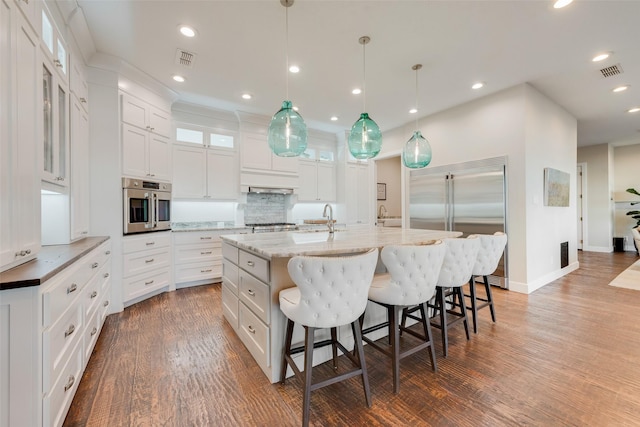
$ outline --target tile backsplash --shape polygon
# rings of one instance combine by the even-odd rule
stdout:
[[[251,193],[247,193],[247,203],[244,210],[244,220],[245,224],[254,223],[275,223],[286,222],[287,216],[285,198],[285,194]]]

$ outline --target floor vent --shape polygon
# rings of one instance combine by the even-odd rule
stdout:
[[[566,268],[569,264],[568,243],[569,242],[564,242],[560,244],[560,250],[561,268]]]
[[[606,78],[622,74],[623,72],[622,68],[620,64],[616,64],[599,70],[602,76]]]
[[[177,64],[191,69],[195,60],[196,54],[181,49],[177,49],[175,61],[176,65]]]

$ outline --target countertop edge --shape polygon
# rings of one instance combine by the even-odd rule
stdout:
[[[24,288],[38,286],[44,283],[99,246],[111,238],[108,236],[93,236],[65,245],[59,245],[43,246],[35,259],[0,273],[0,291]]]

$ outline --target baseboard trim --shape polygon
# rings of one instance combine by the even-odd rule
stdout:
[[[511,279],[509,281],[509,290],[525,294],[529,294],[558,279],[578,269],[579,267],[579,262],[575,261],[564,268],[550,273],[529,283],[518,282]]]
[[[613,252],[613,248],[610,246],[606,247],[596,246],[584,246],[582,251],[609,253]]]

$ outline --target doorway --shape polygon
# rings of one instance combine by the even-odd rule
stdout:
[[[402,210],[403,203],[402,190],[402,179],[403,169],[400,156],[396,155],[389,157],[375,160],[376,198],[376,212],[377,224],[380,226],[385,226],[402,227]]]

